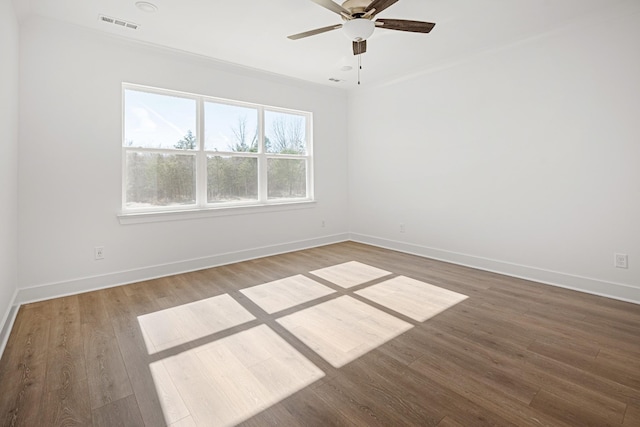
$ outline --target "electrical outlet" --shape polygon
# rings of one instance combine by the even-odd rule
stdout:
[[[614,256],[614,264],[616,268],[620,268],[627,269],[628,267],[628,256],[627,254],[615,253]]]
[[[405,227],[404,223],[400,223],[399,227],[400,229],[400,233],[405,233]]]
[[[94,247],[94,252],[95,260],[100,260],[104,259],[104,246]]]

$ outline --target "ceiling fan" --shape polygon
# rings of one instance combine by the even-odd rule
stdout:
[[[340,5],[331,0],[310,0],[315,3],[341,16],[345,22],[288,36],[290,40],[295,40],[342,28],[344,32],[352,41],[354,55],[359,55],[365,53],[367,48],[366,39],[372,35],[375,28],[379,28],[409,32],[428,33],[433,29],[435,23],[408,20],[392,19],[375,19],[376,15],[394,4],[399,0],[347,0]]]

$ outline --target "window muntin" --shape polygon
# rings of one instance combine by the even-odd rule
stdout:
[[[311,113],[288,110],[132,85],[123,84],[123,213],[177,210],[195,210],[223,207],[277,204],[313,200],[311,142]]]

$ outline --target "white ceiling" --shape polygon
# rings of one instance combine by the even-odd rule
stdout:
[[[357,86],[357,61],[352,52],[351,42],[338,30],[295,41],[287,39],[289,35],[342,22],[339,16],[308,0],[147,0],[159,7],[156,13],[145,13],[135,6],[136,0],[14,0],[20,19],[27,19],[32,13],[101,31],[201,55],[232,63],[322,84],[347,88]],[[418,34],[378,29],[368,41],[368,52],[363,55],[362,85],[380,83],[459,59],[479,51],[497,47],[559,27],[598,13],[629,0],[400,0],[377,17],[426,21],[438,24],[430,34]],[[100,14],[133,22],[141,26],[137,31],[101,22],[98,18]],[[342,66],[353,66],[353,71],[341,71]],[[330,77],[344,80],[338,83],[329,82]],[[595,28],[585,28],[585,32],[600,30]]]

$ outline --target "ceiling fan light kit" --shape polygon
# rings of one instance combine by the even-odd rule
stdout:
[[[361,41],[365,40],[371,36],[374,32],[375,26],[374,22],[368,19],[362,18],[356,18],[345,22],[342,27],[344,33],[350,40],[355,41]]]

